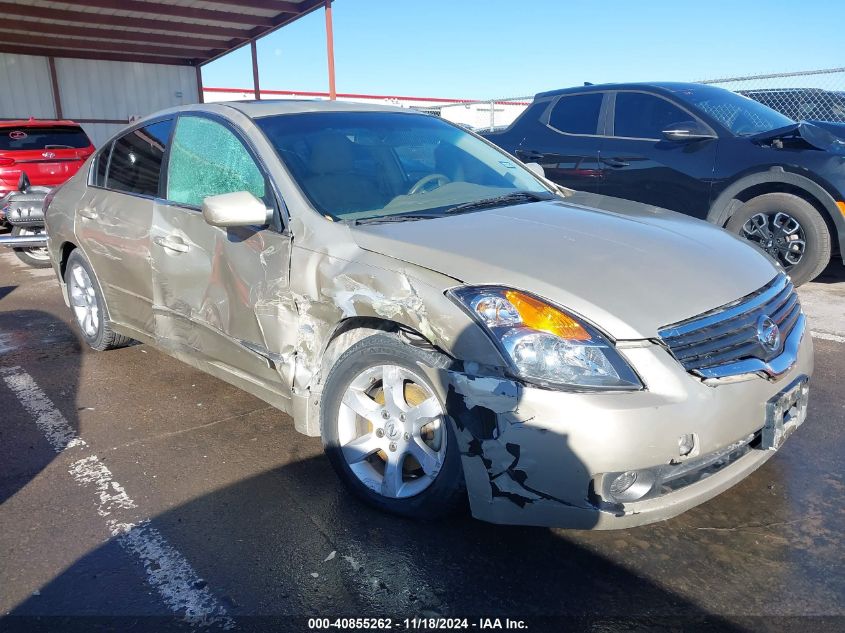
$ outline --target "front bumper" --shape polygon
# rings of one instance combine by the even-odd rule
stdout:
[[[527,386],[508,380],[447,371],[441,376],[448,412],[456,430],[473,516],[495,523],[594,529],[625,528],[668,519],[723,492],[758,468],[776,451],[756,448],[767,417],[767,403],[799,377],[813,374],[813,351],[809,329],[800,336],[794,365],[774,381],[755,376],[742,381],[709,386],[687,372],[663,347],[650,343],[621,350],[646,383],[647,390],[625,393],[566,393]],[[604,474],[652,468],[705,459],[743,441],[751,441],[751,446],[722,460],[704,476],[655,497],[628,503],[609,502],[602,495]],[[679,436],[692,435],[695,439],[695,449],[686,456],[679,455]]]

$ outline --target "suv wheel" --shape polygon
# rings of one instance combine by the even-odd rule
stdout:
[[[345,485],[357,496],[378,509],[418,519],[433,519],[453,511],[465,498],[463,478],[458,447],[443,405],[427,378],[420,372],[418,364],[422,359],[418,351],[390,336],[374,335],[359,341],[342,354],[329,372],[323,391],[321,407],[321,430],[325,452]]]
[[[826,222],[817,209],[807,201],[795,195],[784,193],[769,193],[754,198],[741,207],[728,222],[727,229],[755,243],[781,264],[791,277],[796,286],[811,280],[820,274],[829,262],[831,255],[831,238]]]

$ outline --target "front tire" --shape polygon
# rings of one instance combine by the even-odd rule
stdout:
[[[444,407],[435,390],[417,364],[424,361],[422,353],[390,336],[378,334],[359,341],[340,356],[329,372],[323,390],[321,406],[321,431],[325,452],[343,483],[360,499],[379,510],[417,519],[432,520],[452,512],[466,499],[458,445]]]
[[[74,250],[68,258],[65,273],[65,280],[72,310],[82,337],[90,347],[98,351],[120,348],[130,344],[133,340],[112,330],[110,322],[107,318],[103,293],[87,260],[79,250]]]
[[[46,246],[41,247],[27,248],[17,248],[13,249],[19,260],[34,268],[47,268],[51,267],[50,257]],[[12,226],[11,236],[15,237],[20,236],[32,236],[41,235],[45,233],[44,227],[32,227]]]
[[[812,280],[821,273],[830,261],[831,253],[831,239],[829,230],[824,218],[812,204],[796,195],[785,193],[768,193],[747,201],[729,220],[726,229],[755,243],[781,264],[797,286]]]

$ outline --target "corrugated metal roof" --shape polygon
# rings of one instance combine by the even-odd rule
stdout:
[[[196,66],[204,63],[287,24],[325,4],[325,0],[82,0],[71,2],[47,0],[0,0],[0,52],[57,57],[148,62],[152,63]]]

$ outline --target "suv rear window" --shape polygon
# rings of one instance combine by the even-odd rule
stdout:
[[[31,127],[25,126],[21,128],[7,127],[0,128],[0,151],[63,149],[78,149],[87,148],[91,143],[84,131],[79,126],[65,126]]]

